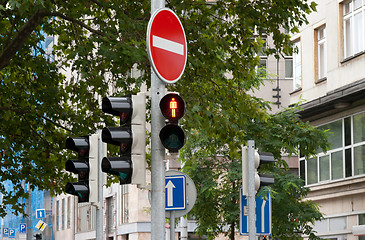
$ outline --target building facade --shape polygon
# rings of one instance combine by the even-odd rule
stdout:
[[[325,152],[318,148],[318,155],[309,159],[300,158],[299,163],[300,176],[305,180],[307,186],[311,189],[308,198],[318,203],[325,219],[315,224],[315,229],[321,238],[335,240],[364,240],[365,230],[365,90],[365,0],[317,0],[317,12],[308,15],[309,24],[300,28],[300,32],[291,37],[297,50],[293,57],[293,84],[290,98],[291,104],[306,100],[300,113],[302,119],[324,130],[328,130],[327,134],[331,146],[329,151]]]

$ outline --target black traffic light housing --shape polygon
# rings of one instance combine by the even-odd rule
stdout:
[[[145,154],[145,150],[146,144],[145,140],[146,134],[145,124],[146,120],[146,112],[145,93],[140,93],[137,95],[118,97],[104,97],[102,101],[102,111],[116,116],[120,117],[120,127],[104,127],[102,131],[102,141],[106,143],[112,144],[120,147],[120,157],[103,157],[101,167],[103,172],[118,176],[120,180],[120,184],[137,184],[137,186],[145,186],[145,173],[146,169]]]
[[[272,175],[264,174],[259,174],[257,173],[257,169],[264,164],[271,164],[275,162],[277,162],[276,161],[272,153],[266,152],[261,152],[255,151],[255,166],[256,170],[255,185],[255,189],[258,190],[262,187],[267,186],[274,184],[275,181],[273,176]]]
[[[184,146],[186,139],[185,133],[182,128],[178,125],[178,121],[184,116],[185,112],[185,106],[186,108],[185,102],[182,97],[175,93],[168,93],[161,99],[160,103],[160,107],[162,115],[167,119],[167,123],[161,130],[159,135],[162,143],[164,147],[170,151],[170,152],[175,153]]]
[[[74,195],[78,197],[78,202],[80,203],[85,202],[89,202],[90,189],[89,188],[89,174],[90,170],[89,165],[89,149],[90,151],[89,136],[83,137],[76,137],[72,138],[72,137],[67,138],[66,143],[66,148],[70,150],[76,151],[78,154],[78,160],[68,160],[66,163],[66,171],[68,171],[78,175],[78,182],[68,182],[65,188],[65,192]]]

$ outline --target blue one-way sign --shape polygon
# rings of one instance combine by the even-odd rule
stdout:
[[[186,177],[183,175],[175,175],[171,176],[165,176],[165,186],[166,190],[165,199],[165,209],[166,211],[179,210],[185,210],[186,208]]]
[[[38,219],[47,217],[45,215],[45,209],[37,209],[36,212],[36,218]]]
[[[256,235],[271,235],[271,228],[272,224],[271,213],[271,199],[268,191],[262,194],[265,196],[256,196]],[[240,208],[241,212],[240,217],[240,235],[248,235],[248,216],[246,208],[247,208],[247,197],[242,195],[242,189],[240,189]]]

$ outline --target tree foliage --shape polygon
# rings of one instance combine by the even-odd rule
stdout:
[[[49,190],[53,193],[59,193],[70,176],[62,171],[69,154],[63,150],[66,137],[90,134],[105,124],[111,124],[112,119],[101,113],[99,97],[109,95],[123,95],[140,91],[141,86],[150,86],[150,65],[146,51],[146,29],[150,14],[150,1],[102,0],[61,1],[55,0],[9,0],[0,2],[0,128],[1,164],[0,181],[12,181],[14,188],[12,192],[1,186],[0,191],[3,195],[3,204],[0,208],[0,215],[5,215],[5,205],[12,205],[15,212],[22,210],[22,206],[16,204],[19,198],[27,196],[22,186],[23,179],[33,187]],[[206,1],[200,0],[167,0],[165,5],[177,13],[184,26],[188,42],[188,63],[182,79],[167,89],[180,92],[189,106],[184,121],[184,127],[188,135],[187,145],[183,157],[201,192],[198,203],[208,205],[195,209],[201,209],[200,230],[214,234],[222,229],[222,220],[232,227],[237,226],[237,196],[232,196],[232,189],[238,188],[240,176],[239,167],[240,146],[248,139],[254,139],[262,149],[273,152],[279,160],[282,149],[294,154],[298,150],[307,155],[314,153],[314,147],[320,145],[326,149],[322,133],[301,122],[292,110],[274,116],[267,113],[268,104],[246,93],[249,89],[260,86],[262,78],[255,68],[260,62],[256,53],[263,49],[263,36],[271,35],[275,45],[264,48],[265,54],[291,54],[292,48],[289,35],[285,33],[284,29],[293,33],[297,31],[297,26],[306,22],[306,15],[315,9],[315,4],[300,0],[277,0],[269,1],[231,0]],[[42,45],[50,39],[46,36],[55,36],[52,54],[45,51]],[[137,69],[139,74],[131,74],[131,68]],[[255,35],[255,26],[259,34]]]

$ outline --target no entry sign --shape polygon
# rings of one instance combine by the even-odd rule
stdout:
[[[147,49],[150,61],[156,74],[157,74],[160,79],[167,83],[174,83],[179,80],[183,73],[186,65],[187,57],[187,43],[183,27],[180,21],[174,12],[167,8],[161,8],[155,12],[148,23],[147,36]]]

